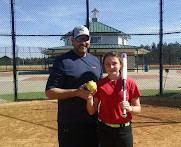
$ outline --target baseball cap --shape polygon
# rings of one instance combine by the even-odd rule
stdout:
[[[78,26],[74,28],[73,33],[73,38],[75,38],[81,35],[85,35],[89,36],[89,31],[87,27],[83,26]]]

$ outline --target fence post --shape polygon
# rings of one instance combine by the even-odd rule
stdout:
[[[163,4],[162,0],[160,0],[160,33],[159,34],[160,38],[159,45],[159,49],[160,63],[160,94],[162,97],[163,93],[163,58],[162,60],[163,56],[162,58],[163,52],[163,42],[162,44],[163,40]]]
[[[87,13],[86,18],[86,26],[89,30],[89,0],[86,0],[86,13],[87,11],[86,15]],[[90,48],[88,48],[88,54],[90,52]]]
[[[13,54],[13,70],[14,84],[14,101],[17,101],[17,77],[16,62],[16,43],[15,38],[16,40],[15,30],[14,15],[14,2],[15,1],[11,0],[11,18],[12,32],[12,36],[11,34],[12,38],[12,42]]]

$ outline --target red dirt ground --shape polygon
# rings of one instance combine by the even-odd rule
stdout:
[[[58,147],[57,134],[57,124],[56,120],[57,114],[57,100],[47,101],[39,101],[19,102],[0,104],[0,147],[41,147]],[[134,147],[180,147],[181,143],[181,99],[166,98],[154,97],[141,97],[142,112],[138,115],[133,117],[133,127],[134,143]]]

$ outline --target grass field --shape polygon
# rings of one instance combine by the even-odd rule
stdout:
[[[35,99],[33,100],[38,99],[46,99],[45,93],[43,92],[29,92],[27,93],[18,93],[18,99],[25,100],[32,100]],[[13,102],[14,100],[14,95],[12,94],[2,94],[4,95],[0,95],[0,99],[5,101],[8,102]]]
[[[45,93],[43,92],[30,92],[26,93],[18,93],[18,100],[31,100],[42,99],[46,99]],[[159,96],[159,92],[158,90],[148,89],[150,90],[146,89],[148,90],[140,90],[143,97],[144,96]],[[0,99],[4,101],[5,102],[13,102],[14,100],[14,95],[12,94],[2,94],[4,95],[0,95]],[[169,97],[179,93],[181,93],[181,90],[165,90],[163,94],[163,97]]]

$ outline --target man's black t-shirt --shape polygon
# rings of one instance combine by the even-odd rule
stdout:
[[[51,89],[52,88],[73,89],[77,89],[77,88],[91,80],[95,81],[95,82],[102,78],[102,69],[99,60],[94,56],[88,53],[87,52],[86,57],[81,57],[72,50],[56,58],[51,72],[47,82],[46,89],[47,90]],[[58,119],[59,123],[64,124],[91,124],[96,123],[97,119],[97,114],[93,115],[92,116],[88,114],[86,107],[86,100],[83,99],[78,97],[74,97],[70,98],[61,100],[58,100]]]

